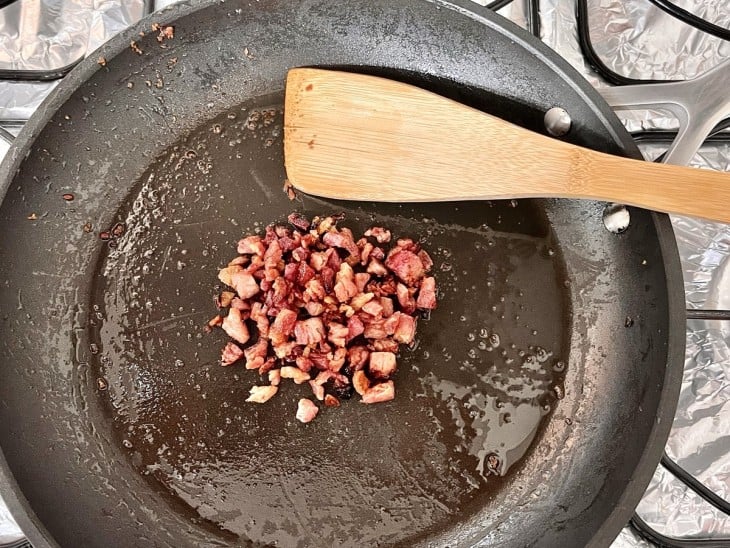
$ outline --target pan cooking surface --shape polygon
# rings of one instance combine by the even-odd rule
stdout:
[[[488,504],[533,443],[538,445],[541,427],[557,404],[567,357],[569,308],[560,255],[539,201],[409,205],[332,202],[304,196],[291,203],[281,190],[285,175],[281,150],[282,117],[279,97],[264,97],[206,123],[155,160],[117,214],[125,232],[103,254],[94,283],[90,327],[92,383],[113,425],[116,439],[136,467],[156,488],[185,503],[191,518],[216,524],[225,538],[284,545],[340,545],[409,544],[431,532],[443,531]],[[236,240],[275,221],[282,222],[293,209],[310,216],[345,211],[344,225],[360,233],[373,223],[388,227],[398,237],[419,238],[432,256],[440,293],[439,308],[419,323],[415,348],[400,353],[395,402],[364,406],[355,398],[336,409],[323,408],[314,422],[303,426],[293,418],[298,398],[312,396],[309,387],[284,381],[278,395],[264,406],[244,402],[251,385],[267,383],[241,365],[224,368],[217,363],[226,337],[220,329],[206,335],[201,327],[216,313],[217,269],[235,256]]]

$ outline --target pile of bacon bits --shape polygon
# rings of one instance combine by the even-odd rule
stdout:
[[[228,288],[215,298],[221,312],[208,323],[208,329],[219,325],[232,340],[222,350],[221,364],[227,367],[244,359],[246,369],[257,370],[269,383],[252,387],[247,402],[264,403],[275,395],[282,379],[291,379],[297,384],[308,383],[316,400],[329,407],[338,407],[341,399],[349,399],[354,391],[360,395],[362,403],[370,404],[392,400],[395,395],[393,377],[396,371],[399,346],[414,344],[417,310],[428,311],[436,307],[435,279],[427,275],[433,264],[427,252],[411,239],[400,239],[388,250],[392,234],[382,227],[372,227],[357,241],[349,229],[336,226],[344,214],[311,220],[293,212],[287,219],[291,227],[271,225],[266,228],[264,236],[248,236],[238,242],[238,256],[219,272],[219,278]],[[314,419],[320,409],[311,399],[301,398],[295,418],[305,423]]]

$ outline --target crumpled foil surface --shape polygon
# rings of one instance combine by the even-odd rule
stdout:
[[[730,372],[730,323],[693,320],[687,322],[687,351],[679,405],[666,451],[673,459],[726,500],[730,497]],[[590,31],[593,46],[605,64],[619,74],[640,79],[689,79],[730,57],[730,44],[679,22],[645,0],[588,0]],[[0,67],[40,70],[60,68],[87,54],[144,14],[144,0],[21,0],[0,11]],[[730,226],[682,217],[672,217],[682,262],[687,308],[730,309]],[[660,466],[636,511],[648,524],[666,535],[681,537],[707,537],[730,536],[730,519],[713,509]],[[574,0],[540,0],[541,38],[576,68],[595,88],[609,85],[589,68],[578,46]],[[0,126],[14,134],[56,84],[0,81]],[[618,113],[629,131],[676,128],[676,120],[657,109]],[[674,0],[680,6],[719,25],[730,28],[730,0]],[[693,165],[730,172],[730,145],[705,145],[693,159]],[[23,537],[0,500],[0,545]],[[627,526],[613,544],[611,548],[648,548],[652,546]],[[523,0],[516,0],[498,12],[524,27],[526,10]],[[667,148],[662,144],[642,144],[641,149],[647,159],[653,160]],[[157,9],[173,4],[175,0],[156,0]],[[8,147],[0,136],[0,159]],[[474,0],[484,6],[491,0]]]

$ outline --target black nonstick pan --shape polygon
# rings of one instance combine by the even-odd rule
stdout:
[[[671,423],[681,376],[684,337],[682,277],[668,217],[631,207],[629,228],[619,235],[605,229],[603,203],[551,200],[403,205],[333,202],[302,195],[290,202],[283,191],[282,104],[285,73],[292,66],[337,67],[383,75],[420,85],[543,133],[543,113],[555,105],[565,108],[573,119],[566,141],[636,158],[639,152],[599,96],[553,53],[518,28],[469,2],[288,0],[230,1],[178,6],[121,34],[71,72],[32,118],[0,169],[5,198],[0,211],[0,448],[0,491],[34,546],[118,546],[606,546],[628,520],[657,463]],[[358,232],[375,223],[420,240],[433,256],[441,295],[439,308],[419,323],[417,346],[401,353],[395,401],[366,407],[353,399],[304,426],[293,419],[297,400],[309,391],[291,384],[265,406],[243,403],[256,374],[217,363],[225,334],[202,330],[215,311],[216,271],[234,255],[236,241],[295,210],[309,215],[346,212],[345,224]],[[174,38],[158,40],[151,23],[174,24]]]

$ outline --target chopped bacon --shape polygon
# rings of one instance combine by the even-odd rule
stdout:
[[[283,378],[299,384],[309,383],[315,398],[329,407],[336,407],[354,391],[361,395],[364,403],[387,401],[394,397],[393,377],[397,368],[396,357],[401,344],[413,344],[417,324],[414,314],[417,309],[428,310],[436,307],[435,278],[425,276],[434,267],[431,257],[411,238],[400,239],[386,251],[383,246],[391,243],[392,233],[383,227],[372,227],[356,242],[351,229],[336,226],[343,216],[317,217],[311,222],[300,214],[293,213],[288,217],[289,225],[268,225],[263,235],[249,236],[238,241],[238,256],[217,273],[220,281],[234,290],[225,289],[216,296],[215,303],[223,311],[208,322],[206,331],[220,325],[232,339],[221,351],[221,364],[230,365],[245,358],[245,367],[268,377],[269,386],[254,386],[247,401],[263,403],[275,395]],[[307,423],[317,415],[318,407],[305,397],[299,403],[296,419]],[[256,343],[251,344],[248,329],[255,322]],[[332,386],[330,394],[324,388],[329,382]]]
[[[279,312],[269,330],[269,337],[274,345],[279,345],[285,342],[294,329],[297,318],[297,313],[288,309],[284,309]]]
[[[411,251],[401,249],[397,249],[389,254],[385,262],[385,266],[396,274],[396,276],[409,285],[415,285],[423,277],[425,272],[423,264],[417,255]]]
[[[296,419],[303,423],[307,423],[313,420],[317,415],[319,410],[317,406],[310,400],[306,398],[299,399],[296,415]]]
[[[248,329],[242,318],[242,312],[235,308],[230,308],[228,314],[222,323],[223,330],[233,339],[241,344],[245,344],[249,339],[250,337]]]
[[[327,355],[328,363],[328,367],[330,371],[337,373],[341,370],[345,362],[347,355],[347,350],[344,348],[338,348],[332,353]]]
[[[329,332],[327,337],[330,342],[336,346],[340,347],[344,347],[349,333],[349,330],[347,326],[334,322],[333,322],[328,325]]]
[[[307,261],[310,255],[310,251],[302,247],[298,247],[292,251],[292,256],[293,260],[299,262],[303,262]]]
[[[328,259],[327,253],[323,252],[315,252],[311,254],[309,259],[310,265],[315,271],[320,272],[324,267],[327,263]]]
[[[357,393],[363,397],[368,390],[370,386],[370,382],[368,378],[363,370],[356,370],[353,375],[353,387]]]
[[[266,250],[260,236],[254,236],[256,235],[244,238],[238,242],[237,251],[240,255],[247,254],[254,254],[263,257]]]
[[[436,308],[435,279],[432,277],[427,277],[422,280],[416,303],[417,308],[430,310]]]
[[[382,316],[383,308],[382,304],[378,301],[373,301],[371,300],[361,307],[362,311],[375,317]],[[368,295],[373,295],[372,293],[368,293]]]
[[[280,374],[282,378],[292,379],[296,384],[301,384],[311,379],[309,374],[301,370],[297,367],[291,366],[285,366],[280,369]]]
[[[362,308],[366,305],[370,303],[374,297],[374,293],[369,292],[367,293],[360,293],[351,299],[350,305],[354,310],[358,310]]]
[[[287,218],[288,222],[297,228],[303,231],[307,231],[311,225],[310,221],[302,215],[298,213],[290,213]]]
[[[321,302],[310,301],[305,304],[304,307],[310,316],[317,316],[321,315],[324,311],[324,306]]]
[[[370,352],[369,368],[368,369],[372,376],[376,378],[388,378],[396,371],[396,355],[391,352]]]
[[[421,249],[417,254],[426,272],[430,271],[433,265],[433,261],[430,256],[425,250]]]
[[[231,305],[232,301],[236,295],[234,292],[227,291],[223,291],[220,295],[216,300],[216,304],[218,308],[225,308]]]
[[[348,342],[358,336],[363,334],[365,328],[362,321],[359,317],[352,315],[348,320],[348,337],[347,335]]]
[[[396,294],[397,298],[402,310],[407,314],[411,314],[415,311],[416,307],[416,301],[413,297],[411,292],[408,287],[401,283],[398,283],[396,287]]]
[[[314,345],[325,339],[325,328],[321,318],[315,317],[302,321],[297,321],[294,330],[297,344],[306,345]]]
[[[313,393],[316,399],[322,401],[325,397],[325,390],[323,385],[316,382],[317,381],[310,380],[309,383]]]
[[[273,397],[278,391],[278,387],[273,385],[266,386],[253,386],[250,390],[250,396],[244,401],[249,402],[260,403],[264,403]]]
[[[361,251],[360,258],[360,264],[363,266],[367,264],[371,254],[375,246],[367,241],[363,246]]]
[[[250,273],[243,271],[239,271],[232,274],[231,276],[229,285],[234,288],[241,299],[249,299],[259,292],[260,289],[258,284],[254,278]]]
[[[352,346],[348,351],[348,359],[351,369],[355,371],[362,369],[366,365],[368,361],[369,356],[369,352],[367,348],[363,346]]]
[[[391,238],[391,232],[385,228],[375,226],[367,230],[364,234],[369,237],[370,236],[375,237],[379,243],[386,243],[390,242]]]
[[[241,311],[245,311],[250,310],[250,306],[248,302],[243,300],[238,297],[234,297],[229,304],[230,307],[235,308]],[[241,314],[244,319],[247,319],[245,314]],[[250,317],[250,312],[249,315]]]
[[[221,362],[223,366],[227,366],[232,364],[239,360],[244,354],[243,350],[233,342],[228,342],[222,351]]]
[[[394,399],[395,395],[394,384],[392,380],[375,385],[368,389],[362,397],[362,403],[369,404],[384,402],[386,402]]]
[[[371,341],[368,347],[374,351],[387,352],[398,353],[399,343],[391,338],[385,338]]]
[[[307,282],[303,296],[305,300],[309,300],[320,301],[325,297],[326,293],[325,289],[320,279],[315,278]]]
[[[268,350],[268,341],[261,336],[258,341],[244,350],[244,354],[246,359],[246,369],[259,369],[264,364]]]
[[[219,270],[218,277],[219,280],[226,285],[231,286],[232,276],[235,273],[244,271],[243,267],[239,265],[234,265],[232,266],[228,266],[224,268]]]
[[[400,343],[405,344],[411,344],[415,338],[416,326],[416,322],[415,318],[407,314],[400,313],[398,317],[398,322],[395,330],[393,334],[393,338]]]
[[[345,249],[351,254],[359,256],[359,251],[350,232],[343,229],[342,231],[338,232],[333,231],[325,233],[322,238],[323,243],[329,246]]]
[[[295,361],[296,364],[299,369],[305,372],[309,372],[314,365],[311,359],[305,356],[298,356]]]
[[[325,406],[330,407],[339,407],[340,405],[340,401],[334,396],[330,394],[327,394],[324,398],[324,402]]]
[[[385,329],[385,321],[381,319],[373,319],[366,323],[363,335],[368,339],[382,339],[387,337],[387,332]]]
[[[367,272],[376,276],[385,276],[388,272],[387,268],[383,264],[379,259],[372,258],[369,263],[367,268]]]
[[[354,273],[352,267],[346,263],[342,263],[339,270],[336,275],[336,282],[334,287],[335,295],[340,302],[345,302],[357,295],[358,289],[354,282]]]
[[[365,288],[371,276],[365,272],[357,272],[354,276],[356,286],[359,293],[365,293]]]

